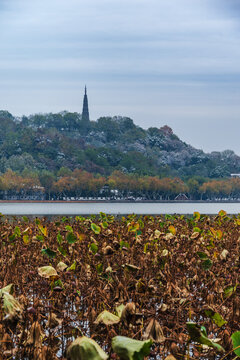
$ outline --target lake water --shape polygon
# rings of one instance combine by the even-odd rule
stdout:
[[[0,205],[0,212],[5,215],[49,215],[83,215],[98,214],[102,212],[115,215],[120,214],[150,214],[154,215],[161,214],[191,214],[195,211],[205,214],[216,214],[223,209],[229,214],[236,214],[240,213],[240,203],[188,203],[184,202],[162,203],[109,203],[57,203],[6,203],[2,202]]]

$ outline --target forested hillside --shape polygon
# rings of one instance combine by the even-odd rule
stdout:
[[[4,172],[9,168],[15,171],[22,171],[28,169],[39,171],[45,170],[56,172],[63,167],[72,170],[77,168],[104,175],[109,175],[115,170],[119,170],[125,173],[136,173],[140,175],[177,176],[184,178],[196,175],[213,178],[226,177],[231,173],[240,171],[240,158],[231,151],[217,152],[206,154],[181,141],[167,125],[160,128],[151,128],[145,130],[135,125],[130,118],[122,117],[103,117],[94,122],[90,122],[88,126],[84,126],[81,122],[81,114],[65,112],[54,114],[38,114],[20,118],[15,118],[8,112],[0,111],[0,171]]]
[[[33,179],[34,188],[44,188],[46,192],[56,184],[63,189],[71,188],[70,182],[81,177],[80,174],[85,174],[85,178],[91,178],[98,182],[98,191],[104,184],[109,183],[114,187],[114,181],[122,176],[129,178],[138,179],[154,178],[158,181],[168,178],[172,180],[178,178],[178,184],[186,184],[182,187],[176,188],[174,194],[182,191],[186,193],[189,183],[199,194],[199,189],[204,183],[230,177],[230,174],[240,172],[240,157],[230,150],[207,154],[183,142],[173,133],[172,129],[165,125],[159,128],[150,128],[145,130],[135,124],[129,117],[102,117],[85,125],[81,120],[81,115],[77,113],[63,112],[55,114],[37,114],[26,117],[16,118],[6,111],[0,111],[0,156],[1,190],[7,190],[17,175],[19,186],[23,189],[29,181],[25,179]],[[145,193],[157,185],[142,185],[136,185],[139,191],[144,188]],[[81,195],[84,180],[78,185]],[[111,177],[115,179],[111,182]],[[87,185],[90,181],[86,180]]]

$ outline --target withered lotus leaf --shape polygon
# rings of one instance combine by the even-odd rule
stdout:
[[[44,360],[66,359],[67,350],[72,341],[85,334],[96,341],[100,348],[99,353],[91,339],[85,338],[88,345],[76,349],[76,359],[99,360],[111,354],[111,358],[120,360],[119,356],[111,350],[111,340],[117,336],[126,336],[129,341],[151,340],[156,342],[151,349],[151,355],[146,355],[145,359],[173,360],[187,357],[204,360],[220,360],[223,346],[227,353],[225,358],[230,360],[237,356],[233,349],[239,338],[240,305],[239,292],[240,216],[212,216],[196,214],[192,217],[175,215],[139,216],[134,214],[120,218],[107,215],[70,218],[65,216],[54,220],[45,218],[33,220],[29,218],[27,223],[20,217],[10,219],[1,217],[0,232],[0,358]],[[125,349],[121,351],[122,359],[143,359],[143,352],[129,352]],[[92,222],[101,229],[100,234],[95,234],[91,227]],[[29,235],[30,243],[26,245],[23,240],[24,235]],[[41,253],[43,249],[52,249],[53,253]],[[193,240],[191,236],[194,232],[201,234]],[[103,309],[110,312],[102,316]],[[101,348],[105,351],[102,357]]]
[[[1,291],[0,294],[0,299],[2,299],[3,303],[3,310],[6,316],[9,320],[14,320],[20,317],[23,311],[23,307],[22,306],[17,299],[15,299],[12,295],[5,291]]]
[[[125,306],[126,305],[122,304],[116,307],[116,311],[117,315],[121,318],[123,310],[124,310]]]
[[[133,339],[123,336],[117,336],[112,339],[112,347],[114,352],[123,360],[143,360],[144,358],[145,357],[149,355],[151,349],[152,341],[153,340],[149,340],[141,341]]]
[[[174,235],[170,232],[171,233],[167,233],[164,238],[167,242],[168,241],[174,238]]]
[[[52,277],[58,277],[57,271],[51,266],[42,266],[44,267],[39,267],[38,269],[38,273],[40,276],[48,279]]]
[[[5,288],[0,289],[0,295],[1,297],[4,292],[7,293],[11,294],[13,293],[13,289],[14,285],[12,284],[10,284],[4,287]]]
[[[113,314],[106,310],[105,310],[99,314],[97,318],[94,322],[94,324],[99,325],[97,324],[112,325],[119,323],[120,322],[120,318],[117,316]]]
[[[104,360],[108,359],[108,356],[102,349],[93,339],[83,336],[84,337],[79,337],[74,341],[71,343],[67,350],[67,358],[70,360]]]
[[[159,238],[161,234],[161,233],[157,228],[154,232],[154,236],[156,239],[160,239]]]
[[[67,269],[68,266],[63,262],[59,262],[56,267],[56,270],[59,271],[65,271],[63,270]]]

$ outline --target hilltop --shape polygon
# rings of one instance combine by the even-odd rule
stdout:
[[[6,111],[0,111],[0,172],[4,172],[8,169],[19,172],[29,169],[36,171],[46,170],[56,172],[63,168],[73,170],[77,168],[103,175],[109,175],[115,170],[119,170],[125,173],[135,173],[142,176],[147,175],[164,177],[169,176],[177,176],[183,178],[188,178],[194,176],[201,176],[211,178],[229,177],[231,173],[240,172],[240,157],[230,150],[208,154],[180,140],[177,135],[173,133],[172,129],[166,125],[159,128],[152,127],[146,130],[134,124],[133,120],[127,117],[116,116],[112,117],[101,117],[96,121],[92,121],[86,126],[81,119],[81,114],[77,113],[63,112],[55,114],[38,114],[17,118]]]

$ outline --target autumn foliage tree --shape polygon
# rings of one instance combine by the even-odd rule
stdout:
[[[104,176],[99,174],[95,174],[82,169],[76,169],[72,171],[66,168],[63,168],[56,173],[45,170],[39,173],[26,169],[20,173],[9,169],[0,176],[0,192],[1,198],[6,198],[15,196],[23,198],[38,193],[45,193],[45,199],[55,199],[105,196],[115,198],[117,193],[119,198],[139,198],[153,200],[174,200],[177,195],[183,193],[187,195],[189,199],[197,200],[236,199],[240,199],[240,178],[234,178],[218,180],[214,179],[202,179],[190,178],[185,182],[181,179],[176,177],[174,178],[167,177],[161,178],[157,176],[142,176],[131,173],[126,173],[116,170],[109,176]]]

